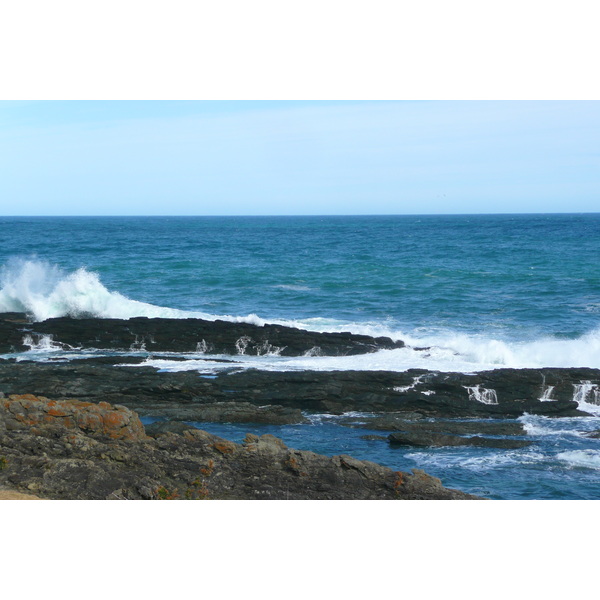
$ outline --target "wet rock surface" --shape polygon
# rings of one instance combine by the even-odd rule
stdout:
[[[340,356],[362,354],[384,349],[402,348],[405,344],[401,341],[382,337],[376,338],[348,333],[317,333],[284,326],[267,324],[263,326],[218,320],[149,318],[141,317],[126,319],[75,318],[67,317],[53,318],[40,322],[28,322],[27,315],[19,313],[2,313],[0,317],[0,352],[22,351],[28,349],[24,339],[27,335],[34,343],[38,343],[42,336],[51,336],[53,342],[67,347],[83,349],[90,348],[118,350],[145,349],[154,352],[206,352],[218,354],[241,354],[256,355],[275,354],[283,356],[322,355]]]
[[[502,369],[474,374],[444,373],[411,370],[406,372],[332,371],[271,372],[254,370],[227,370],[208,377],[195,371],[163,372],[138,364],[144,359],[137,357],[102,357],[64,362],[38,363],[23,361],[0,360],[0,394],[32,393],[57,399],[74,397],[93,402],[105,401],[124,405],[137,411],[143,416],[155,416],[153,410],[170,419],[190,420],[191,408],[214,405],[206,414],[215,415],[218,407],[233,414],[234,404],[230,411],[224,403],[244,403],[259,407],[271,406],[274,419],[283,418],[283,409],[340,415],[350,411],[404,414],[406,421],[421,417],[445,419],[486,418],[516,418],[526,413],[554,417],[586,416],[573,396],[583,381],[600,386],[600,370],[589,369]],[[552,387],[551,399],[541,399],[548,387]],[[290,422],[299,414],[288,412]],[[216,420],[226,421],[232,418],[214,416]],[[238,407],[240,418],[245,412]]]
[[[196,405],[179,406],[175,408],[169,404],[154,403],[145,406],[143,411],[146,415],[156,417],[164,417],[180,421],[234,423],[248,423],[278,425],[295,424],[300,424],[309,422],[300,410],[276,405],[256,406],[247,402],[219,402]]]
[[[40,498],[79,499],[476,499],[468,494],[444,488],[440,480],[415,469],[410,474],[344,455],[329,457],[288,448],[282,441],[271,435],[259,436],[248,434],[242,444],[237,444],[199,430],[181,429],[181,433],[157,432],[153,438],[136,426],[131,436],[114,437],[102,422],[91,425],[81,418],[89,408],[88,403],[73,400],[60,402],[61,411],[72,415],[72,422],[67,422],[64,416],[50,413],[54,401],[43,398],[17,396],[3,399],[0,414],[0,488],[15,493],[32,494]],[[103,405],[104,414],[117,413],[127,416],[130,423],[140,423],[135,413],[122,408]],[[25,405],[27,415],[46,415],[42,419],[13,418],[22,413]]]
[[[524,414],[564,417],[592,415],[600,401],[600,370],[583,368],[503,369],[469,374],[411,370],[404,372],[368,371],[264,371],[239,368],[234,355],[276,353],[281,355],[326,354],[336,356],[373,352],[383,348],[402,347],[402,342],[347,334],[321,334],[274,326],[259,326],[215,321],[154,319],[109,320],[60,318],[32,324],[21,313],[0,314],[0,352],[20,351],[43,340],[64,349],[93,348],[115,351],[113,356],[90,356],[69,360],[59,354],[37,363],[15,353],[0,360],[0,488],[51,498],[455,498],[467,496],[444,488],[439,481],[417,471],[408,475],[345,456],[330,458],[289,449],[273,436],[248,436],[243,444],[236,444],[190,427],[189,422],[243,423],[281,425],[306,423],[312,412],[338,416],[337,424],[390,433],[362,436],[374,442],[399,447],[473,446],[506,449],[528,447],[523,425],[515,420]],[[207,357],[207,371],[162,372],[144,364],[145,358],[185,361],[187,356],[168,352],[223,352],[221,357]],[[162,419],[144,429],[137,415]],[[194,360],[202,366],[202,357],[195,353]]]

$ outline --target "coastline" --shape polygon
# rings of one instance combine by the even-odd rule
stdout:
[[[0,359],[0,424],[3,455],[11,456],[12,468],[0,470],[0,482],[22,493],[33,492],[48,498],[139,498],[182,497],[304,499],[446,499],[475,497],[445,488],[442,481],[419,470],[399,471],[347,455],[325,456],[305,450],[294,450],[274,436],[249,434],[239,444],[194,427],[193,422],[247,424],[302,425],[318,414],[336,418],[339,426],[372,430],[364,438],[390,447],[439,448],[463,446],[515,449],[532,445],[518,418],[528,414],[555,418],[590,417],[595,409],[600,370],[591,369],[506,369],[470,374],[412,370],[405,372],[365,371],[279,371],[241,370],[232,363],[212,376],[201,376],[197,371],[161,372],[134,354],[144,344],[156,344],[156,356],[187,352],[201,344],[218,348],[223,356],[250,349],[258,353],[271,340],[286,346],[288,352],[304,353],[318,346],[322,354],[370,353],[403,345],[403,341],[348,334],[324,334],[288,328],[204,321],[200,319],[73,319],[66,317],[34,323],[21,313],[0,314],[3,350],[12,352],[9,358]],[[68,352],[96,347],[115,354],[35,362],[22,353],[32,339],[46,340]],[[136,435],[130,440],[111,438],[105,427],[95,426],[125,412],[136,425]],[[192,485],[209,463],[218,464],[223,478],[208,494]],[[161,478],[155,474],[171,472],[176,455],[194,465],[178,479]],[[107,479],[109,484],[79,490],[75,482]],[[54,464],[73,464],[80,465],[68,476]],[[32,470],[21,449],[28,448],[37,466]],[[395,474],[410,485],[399,492]],[[91,420],[80,412],[101,411]],[[243,462],[246,456],[261,457],[253,464]],[[57,402],[69,415],[55,414]],[[351,470],[358,479],[350,482],[345,474]],[[143,486],[138,480],[150,477],[153,483]],[[57,470],[63,474],[56,479],[46,474]],[[119,473],[111,471],[114,462],[120,464]],[[361,412],[361,424],[352,414]],[[151,468],[155,456],[162,458]]]

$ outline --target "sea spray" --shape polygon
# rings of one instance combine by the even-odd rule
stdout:
[[[131,299],[117,291],[111,291],[101,282],[99,274],[82,267],[69,273],[43,260],[18,258],[8,261],[2,268],[0,274],[0,312],[26,312],[38,321],[60,316],[112,318],[152,317],[173,318],[200,318],[213,321],[218,319],[261,326],[270,323],[320,332],[340,332],[344,331],[376,337],[383,336],[406,342],[406,348],[387,353],[379,352],[373,357],[346,361],[330,368],[351,368],[400,371],[412,368],[446,371],[471,372],[501,368],[582,367],[600,368],[600,328],[596,328],[575,339],[559,339],[547,337],[531,340],[493,339],[481,333],[468,334],[445,328],[427,328],[403,329],[396,327],[394,320],[354,322],[322,317],[286,319],[276,318],[267,320],[254,313],[245,315],[214,314],[200,310],[190,311],[159,306]],[[267,361],[277,350],[273,348],[261,352]],[[306,358],[318,359],[318,348],[307,353]],[[317,361],[308,361],[303,368],[311,368]],[[240,341],[240,351],[245,353],[244,343]],[[200,296],[202,290],[190,291]]]
[[[479,385],[475,386],[466,386],[467,392],[468,390],[469,399],[485,404],[490,405],[497,405],[498,401],[496,391],[492,389],[483,388]]]
[[[0,277],[0,312],[24,312],[32,315],[36,321],[65,316],[77,317],[88,316],[103,318],[121,318],[125,319],[137,316],[182,318],[190,316],[187,312],[160,307],[130,299],[117,292],[110,292],[100,281],[99,275],[82,267],[71,273],[66,273],[56,266],[40,260],[14,259],[3,267]]]

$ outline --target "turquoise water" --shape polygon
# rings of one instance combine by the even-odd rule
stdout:
[[[39,257],[68,271],[83,267],[99,274],[104,286],[136,300],[177,309],[237,315],[255,313],[266,319],[330,318],[351,322],[378,321],[405,327],[500,332],[527,338],[538,333],[573,338],[599,326],[600,314],[600,214],[578,215],[377,216],[371,217],[294,217],[0,218],[0,260],[4,265],[10,257]]]
[[[236,357],[240,365],[273,370],[300,369],[405,369],[414,367],[453,371],[474,371],[498,367],[585,366],[600,368],[600,214],[564,215],[390,216],[356,217],[204,217],[86,218],[74,217],[0,218],[0,310],[27,310],[40,319],[67,314],[126,318],[138,315],[180,317],[190,316],[288,324],[316,330],[351,331],[404,339],[410,347],[361,357]],[[417,466],[441,477],[446,484],[495,497],[598,497],[596,476],[600,467],[600,441],[581,437],[581,421],[560,420],[562,433],[543,433],[531,449],[516,452],[464,449],[406,452],[359,439],[360,432],[329,423],[277,431],[289,444],[326,453],[344,452],[400,468]],[[148,363],[165,370],[196,369],[209,376],[219,370],[219,363],[152,360]],[[28,355],[43,361],[55,349],[34,347]],[[232,439],[238,432],[234,426],[225,426]],[[431,346],[427,355],[411,347]]]

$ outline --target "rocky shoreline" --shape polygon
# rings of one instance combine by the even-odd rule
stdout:
[[[242,444],[237,444],[189,426],[181,428],[180,433],[158,431],[149,436],[135,413],[124,407],[70,400],[57,401],[28,394],[0,398],[0,485],[17,493],[34,493],[40,498],[63,499],[334,499],[478,499],[468,494],[443,487],[440,480],[416,469],[409,474],[345,455],[330,457],[288,448],[282,441],[271,435],[247,435]]]
[[[0,485],[7,480],[21,493],[39,489],[44,497],[65,497],[65,487],[42,484],[46,475],[26,476],[34,462],[75,460],[87,465],[80,473],[88,482],[106,476],[106,462],[88,449],[101,447],[107,457],[111,447],[122,453],[122,444],[129,444],[123,469],[138,483],[116,486],[117,479],[97,488],[91,485],[73,493],[78,498],[123,497],[150,498],[149,486],[142,494],[138,478],[150,477],[141,466],[158,461],[149,472],[168,473],[173,459],[191,465],[180,480],[152,474],[155,486],[186,491],[202,461],[221,460],[209,447],[225,443],[237,460],[249,453],[263,458],[256,463],[241,462],[222,464],[223,477],[211,492],[214,498],[371,498],[414,497],[390,492],[387,482],[392,477],[384,467],[359,467],[376,478],[358,484],[359,494],[341,474],[355,458],[330,458],[289,449],[268,435],[239,445],[190,427],[189,422],[284,424],[304,424],[315,412],[339,416],[339,424],[384,432],[383,436],[366,436],[394,446],[428,447],[464,445],[510,449],[528,446],[522,425],[515,420],[525,414],[559,417],[587,416],[586,407],[600,404],[600,370],[583,368],[503,369],[469,374],[411,370],[404,372],[368,371],[279,371],[241,370],[222,357],[225,368],[208,377],[195,371],[163,372],[143,364],[146,358],[125,353],[134,350],[152,350],[153,358],[161,358],[161,352],[217,352],[226,355],[277,353],[283,356],[320,355],[342,356],[404,347],[403,341],[346,334],[325,334],[278,326],[191,319],[51,319],[36,324],[19,312],[0,315],[0,379],[0,401],[4,403],[1,453],[9,452],[15,470],[0,470]],[[78,451],[57,428],[57,421],[39,428],[5,418],[24,395],[60,403],[77,402],[143,417],[159,418],[164,421],[142,428],[132,447],[132,440],[105,440],[98,431],[78,430]],[[116,356],[95,356],[43,362],[27,361],[20,353],[44,339],[66,350],[97,349],[126,352]],[[289,483],[284,464],[292,458],[313,466],[308,471],[321,475]],[[353,411],[361,413],[361,425],[343,415]],[[224,482],[227,477],[239,477],[246,482],[237,486]],[[258,470],[265,474],[266,488],[256,479]],[[431,497],[450,497],[436,487]],[[402,474],[403,481],[415,481],[411,475]],[[263,449],[257,454],[247,448],[252,446]],[[249,482],[257,480],[256,494]]]

